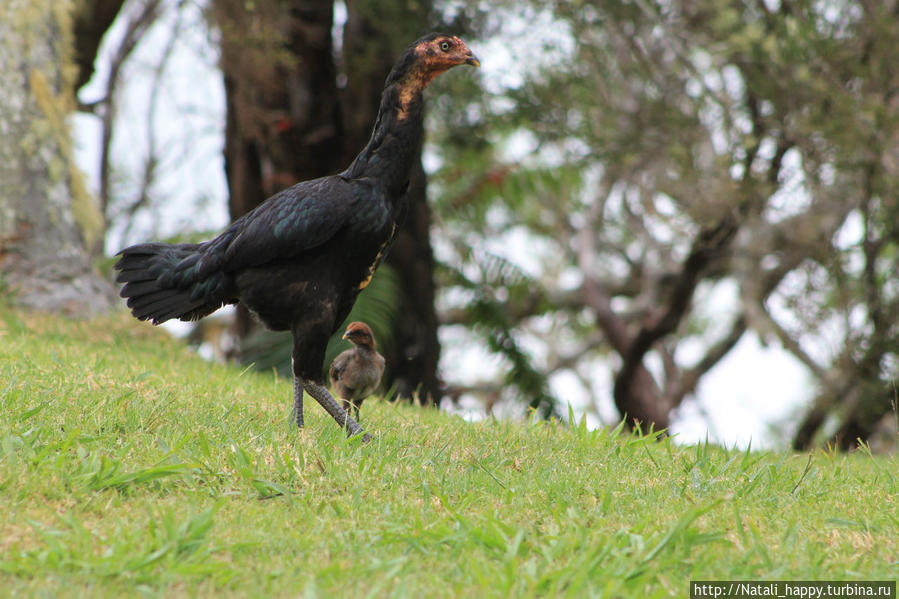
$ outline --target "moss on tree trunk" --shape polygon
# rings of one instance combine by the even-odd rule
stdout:
[[[92,270],[90,247],[99,250],[104,226],[103,220],[74,163],[68,117],[74,105],[73,82],[74,69],[71,60],[73,2],[68,1],[44,0],[38,2],[4,3],[0,6],[0,72],[4,72],[4,84],[0,88],[0,191],[0,275],[3,285],[17,303],[34,308],[78,314],[95,314],[112,306],[112,286]]]

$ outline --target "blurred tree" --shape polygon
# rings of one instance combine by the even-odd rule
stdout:
[[[5,49],[0,54],[0,70],[5,76],[0,94],[0,223],[0,261],[3,286],[19,304],[45,310],[59,310],[76,315],[90,315],[106,310],[112,305],[112,286],[93,270],[90,248],[96,248],[103,234],[103,220],[74,163],[69,118],[75,106],[73,86],[78,69],[73,67],[74,2],[3,3],[0,7],[0,35]]]
[[[694,392],[700,380],[751,329],[765,342],[775,339],[807,365],[820,391],[793,442],[799,448],[827,438],[846,448],[867,437],[891,410],[897,366],[899,300],[896,172],[899,147],[896,47],[899,37],[898,3],[692,0],[672,2],[509,3],[496,7],[489,36],[503,40],[524,78],[484,96],[478,106],[441,103],[439,147],[446,165],[438,174],[438,218],[448,243],[444,322],[470,325],[517,370],[521,351],[530,355],[523,390],[532,406],[545,392],[549,378],[563,371],[574,373],[594,397],[609,383],[619,413],[640,426],[669,427],[672,411]],[[711,319],[699,309],[713,293],[733,298],[728,317]],[[514,27],[550,19],[555,37],[542,41],[530,26],[515,44]],[[600,370],[611,359],[614,378],[606,384]],[[497,387],[489,381],[479,386],[490,395]],[[532,265],[510,278],[513,265]],[[487,139],[492,143],[474,146],[471,139]]]
[[[150,203],[149,189],[153,183],[158,156],[153,144],[154,136],[150,136],[150,150],[145,160],[137,199],[127,202],[112,192],[112,174],[115,168],[112,145],[119,108],[119,96],[122,90],[123,76],[132,54],[151,29],[156,25],[167,8],[161,0],[133,0],[124,11],[124,0],[90,0],[82,4],[75,24],[78,91],[89,82],[95,73],[95,60],[108,29],[121,14],[124,32],[109,51],[105,80],[99,97],[89,102],[79,102],[79,110],[98,117],[100,128],[100,152],[98,158],[99,185],[98,198],[105,233],[117,218],[131,220],[136,212]],[[178,33],[173,33],[167,46],[162,52],[152,86],[151,96],[154,102],[158,93],[160,76]],[[98,254],[102,251],[102,240],[91,250]],[[184,2],[178,2],[174,8],[176,13]],[[153,123],[150,121],[148,129],[152,130]],[[125,228],[130,228],[130,221]]]
[[[97,53],[105,34],[115,20],[124,4],[124,0],[83,0],[77,3],[77,9],[74,15],[74,61],[77,68],[77,73],[74,84],[74,89],[78,90],[90,80],[94,73],[94,66]]]

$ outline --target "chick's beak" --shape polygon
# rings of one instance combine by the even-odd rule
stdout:
[[[345,340],[348,339],[348,333],[346,332],[344,332],[341,338]]]

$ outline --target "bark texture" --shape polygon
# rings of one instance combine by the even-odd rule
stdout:
[[[0,276],[5,291],[20,305],[43,310],[60,311],[75,315],[91,315],[110,309],[114,295],[111,284],[94,271],[87,247],[93,247],[102,235],[103,222],[94,200],[87,191],[73,159],[68,117],[74,107],[72,60],[72,2],[43,1],[3,3],[0,7],[0,71],[5,75],[0,91],[0,187]]]

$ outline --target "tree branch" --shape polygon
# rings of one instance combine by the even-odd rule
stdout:
[[[110,159],[113,124],[117,111],[115,96],[119,86],[118,82],[123,67],[127,59],[134,50],[142,37],[153,24],[158,16],[162,0],[146,0],[138,13],[128,21],[124,36],[115,51],[111,60],[109,77],[106,82],[101,121],[101,129],[100,184],[99,196],[100,208],[104,218],[108,220],[110,197],[110,181],[111,163]]]
[[[185,0],[180,0],[176,8],[177,19],[172,31],[153,69],[150,87],[151,91],[147,116],[147,155],[143,165],[140,184],[136,198],[125,208],[126,220],[126,226],[123,233],[123,237],[127,238],[136,213],[150,202],[151,198],[150,189],[156,178],[156,170],[159,164],[156,130],[154,123],[159,104],[159,96],[161,88],[161,80],[174,50],[182,27],[182,19],[180,9]]]
[[[106,33],[118,15],[125,0],[91,0],[77,3],[78,9],[74,16],[75,62],[78,68],[74,89],[78,90],[92,78],[98,50]]]
[[[736,345],[746,332],[747,328],[747,318],[741,313],[732,322],[729,332],[710,347],[702,358],[693,366],[682,371],[680,378],[669,394],[669,401],[673,407],[679,405],[687,395],[694,393],[699,380],[725,357]]]
[[[645,355],[655,342],[674,331],[686,314],[703,272],[710,263],[726,253],[738,229],[736,218],[732,215],[728,215],[715,227],[703,229],[698,235],[670,294],[667,309],[655,322],[642,327],[631,343],[622,354],[624,360],[621,368],[615,378],[614,393],[616,405],[627,405],[631,403],[631,396],[638,371],[644,368],[642,364]]]

